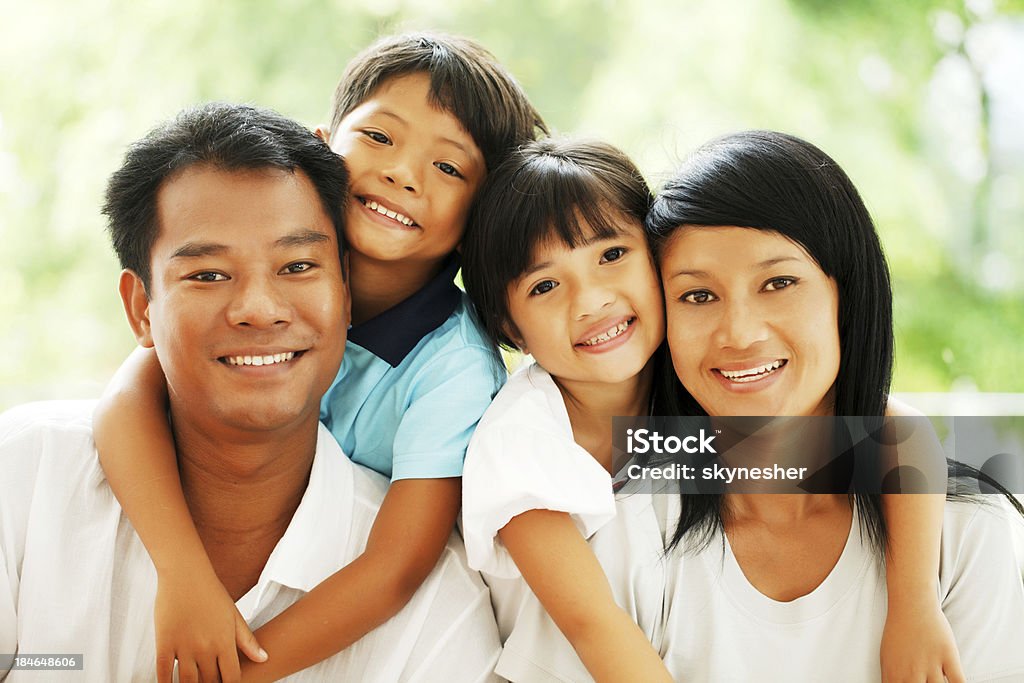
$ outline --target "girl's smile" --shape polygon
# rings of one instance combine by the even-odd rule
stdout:
[[[685,387],[709,414],[758,416],[828,414],[832,408],[831,390],[839,370],[838,295],[836,284],[798,244],[772,231],[736,227],[683,227],[668,241],[662,253],[662,269],[667,305],[667,326],[674,367]]]

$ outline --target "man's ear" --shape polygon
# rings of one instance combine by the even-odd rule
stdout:
[[[129,323],[140,346],[150,348],[154,346],[152,338],[149,316],[149,299],[141,278],[133,271],[126,269],[121,272],[119,283],[119,291]]]
[[[315,135],[328,145],[330,144],[329,137],[330,139],[330,133],[329,129],[325,126],[321,124],[316,127],[315,131]]]

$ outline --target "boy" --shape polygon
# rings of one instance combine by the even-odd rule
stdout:
[[[473,198],[487,172],[518,144],[547,129],[515,81],[484,49],[467,39],[421,34],[384,38],[352,60],[334,95],[330,128],[317,131],[347,162],[352,186],[345,212],[353,323],[340,372],[322,402],[321,417],[352,459],[393,478],[362,555],[258,631],[262,652],[214,574],[183,503],[160,393],[165,382],[154,358],[132,359],[97,412],[96,440],[108,478],[154,561],[159,579],[156,613],[158,679],[168,681],[175,658],[183,670],[197,670],[203,678],[236,675],[235,643],[259,665],[241,662],[247,680],[275,679],[312,664],[348,646],[401,609],[434,566],[453,527],[459,507],[462,459],[471,431],[504,378],[500,363],[453,279],[459,265],[456,251]],[[137,460],[135,452],[161,451]],[[243,359],[255,365],[264,362],[256,357]]]

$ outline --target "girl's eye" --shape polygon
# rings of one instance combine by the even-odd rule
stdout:
[[[225,281],[229,278],[221,273],[210,271],[200,272],[189,276],[188,279],[201,282],[208,282]]]
[[[387,145],[392,143],[388,137],[388,136],[378,131],[368,130],[363,131],[365,135],[374,141],[378,143]]]
[[[792,277],[780,277],[769,280],[764,286],[764,291],[776,291],[790,286],[796,284],[797,279]]]
[[[314,267],[313,263],[305,262],[298,262],[287,265],[282,271],[283,273],[294,274],[308,271]]]
[[[435,162],[435,166],[443,173],[447,175],[459,178],[463,177],[462,175],[456,167],[446,162]]]
[[[533,289],[530,290],[530,296],[535,296],[545,294],[558,286],[556,282],[549,280],[545,280],[535,285]]]
[[[718,298],[713,294],[706,290],[696,290],[685,293],[681,296],[679,301],[695,304],[704,304],[713,302]]]
[[[624,247],[615,247],[605,251],[602,255],[601,263],[603,263],[616,261],[622,258],[628,250]]]

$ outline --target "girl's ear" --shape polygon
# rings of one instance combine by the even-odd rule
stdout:
[[[505,336],[514,343],[523,355],[529,355],[529,351],[517,328],[510,322],[502,326],[502,331]]]

